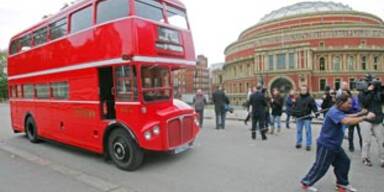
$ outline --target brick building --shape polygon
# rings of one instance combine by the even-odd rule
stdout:
[[[328,85],[336,90],[340,85],[341,81],[348,81],[353,88],[353,82],[369,72],[384,80],[384,24],[382,19],[372,14],[356,11],[346,5],[330,2],[302,2],[273,11],[265,16],[255,25],[242,32],[237,41],[231,44],[225,49],[226,61],[222,71],[224,87],[229,94],[233,103],[241,104],[244,100],[248,88],[259,83],[270,89],[277,88],[286,93],[291,89],[296,89],[301,85],[308,85],[313,93],[319,95],[324,89]]]
[[[198,55],[196,68],[179,70],[174,72],[175,97],[180,97],[187,102],[191,102],[193,97],[198,89],[202,89],[205,94],[208,95],[210,94],[209,79],[208,63],[208,59],[202,55]]]

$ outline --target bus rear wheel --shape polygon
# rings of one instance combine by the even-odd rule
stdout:
[[[136,170],[142,163],[143,161],[144,154],[142,150],[127,132],[126,130],[121,129],[117,129],[112,131],[108,138],[108,154],[109,156],[117,167],[123,170],[132,171]]]
[[[31,117],[29,117],[26,122],[25,127],[26,136],[30,142],[35,143],[36,143],[40,142],[40,138],[39,140],[38,135],[36,125],[34,121]]]

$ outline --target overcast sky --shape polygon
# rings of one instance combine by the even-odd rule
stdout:
[[[203,54],[207,56],[210,64],[224,61],[224,48],[236,40],[241,32],[247,28],[258,23],[261,18],[272,11],[282,7],[294,4],[303,1],[297,0],[237,0],[233,1],[215,0],[180,0],[186,4],[195,44],[196,54]],[[0,0],[0,49],[7,49],[10,37],[31,26],[41,20],[42,16],[51,13],[56,13],[63,6],[65,2],[69,2],[72,0]],[[355,10],[373,14],[383,19],[384,17],[384,0],[340,0],[335,2],[348,5]]]

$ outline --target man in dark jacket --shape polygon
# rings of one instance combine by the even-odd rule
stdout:
[[[262,91],[262,87],[258,86],[256,92],[251,95],[250,100],[250,104],[252,107],[252,130],[251,135],[252,139],[256,139],[256,134],[257,126],[260,131],[262,138],[262,140],[266,140],[267,138],[265,134],[266,132],[264,120],[265,120],[265,116],[267,104],[266,99]]]
[[[296,148],[298,149],[302,147],[302,137],[303,127],[305,127],[306,135],[306,150],[309,151],[311,150],[312,142],[312,132],[311,123],[312,119],[311,114],[312,112],[317,113],[317,107],[314,99],[310,95],[306,86],[301,86],[300,95],[296,101],[294,101],[294,106],[292,111],[292,115],[296,117],[296,129],[297,127],[296,133],[297,131],[296,140]]]
[[[327,112],[326,109],[330,109],[335,103],[332,95],[331,94],[331,90],[329,86],[328,86],[325,88],[325,92],[322,98],[323,100],[323,101],[321,105],[321,109],[326,111],[323,112],[324,119],[325,117]]]
[[[228,98],[224,92],[221,86],[220,86],[217,91],[214,92],[212,98],[215,107],[216,121],[216,129],[224,129],[225,127],[226,110],[225,109],[226,106],[229,105],[229,100]]]
[[[363,164],[367,166],[372,166],[370,158],[370,148],[372,140],[375,139],[378,145],[379,153],[380,164],[384,169],[384,151],[383,147],[384,139],[384,129],[382,125],[383,117],[381,91],[377,90],[379,88],[375,88],[374,85],[370,85],[367,92],[361,92],[359,95],[359,101],[363,108],[367,109],[370,112],[374,113],[377,116],[373,119],[368,121],[370,130],[368,135],[363,136],[364,145],[363,143],[362,158]]]

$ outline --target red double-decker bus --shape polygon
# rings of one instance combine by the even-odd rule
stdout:
[[[181,101],[173,99],[173,84],[172,71],[195,66],[195,54],[190,30],[184,5],[178,0],[83,0],[62,10],[57,14],[18,34],[11,39],[9,50],[8,69],[12,126],[15,133],[25,132],[28,139],[35,144],[41,139],[53,140],[102,154],[111,159],[121,169],[134,170],[140,166],[143,160],[145,150],[182,152],[191,145],[199,132],[196,114],[192,108]]]

